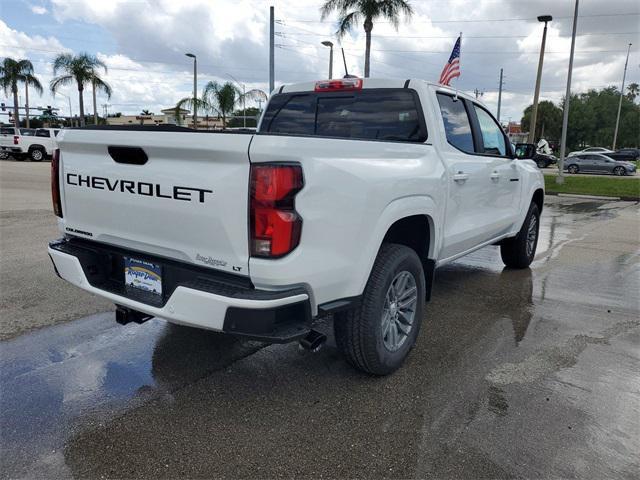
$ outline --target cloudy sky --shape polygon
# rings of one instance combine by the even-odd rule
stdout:
[[[0,0],[0,57],[30,58],[43,85],[51,80],[51,60],[57,53],[85,51],[96,55],[108,65],[106,79],[115,93],[109,101],[109,112],[138,113],[144,108],[156,112],[189,95],[192,85],[192,62],[183,53],[192,52],[198,56],[200,89],[208,80],[227,81],[232,76],[249,88],[268,89],[268,32],[269,4],[276,7],[276,85],[328,77],[328,49],[320,44],[321,40],[335,40],[335,16],[321,23],[318,0]],[[565,90],[574,0],[411,0],[416,14],[397,29],[382,20],[374,24],[371,77],[421,78],[436,81],[459,32],[463,33],[461,77],[452,82],[464,91],[484,91],[483,100],[496,111],[499,69],[504,68],[503,119],[520,120],[523,108],[531,103],[542,30],[535,17],[546,13],[554,16],[549,28],[541,98],[559,102]],[[581,0],[573,84],[573,92],[620,84],[628,43],[633,43],[626,82],[640,82],[640,2],[636,0]],[[364,35],[361,27],[342,40],[350,73],[363,74]],[[46,91],[43,97],[32,99],[31,105],[55,105],[68,115],[68,100],[59,95],[54,98]],[[73,112],[78,113],[77,90],[61,90],[71,96]],[[341,59],[336,51],[333,76],[343,74]],[[108,102],[100,94],[98,104]],[[86,94],[85,104],[90,104],[90,93]],[[11,103],[1,91],[3,101]]]

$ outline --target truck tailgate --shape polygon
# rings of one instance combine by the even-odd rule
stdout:
[[[63,214],[60,225],[64,233],[137,251],[248,276],[248,188],[250,167],[248,153],[251,135],[185,132],[108,130],[67,130],[58,140],[60,151],[60,168]]]

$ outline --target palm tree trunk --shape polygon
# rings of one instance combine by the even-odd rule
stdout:
[[[371,41],[371,32],[373,27],[373,23],[371,18],[367,18],[364,23],[364,27],[366,35],[365,61],[364,73],[364,77],[367,78],[370,76],[370,63]]]
[[[29,109],[29,103],[28,86],[28,82],[25,82],[25,109],[26,127],[30,129]]]
[[[80,121],[80,126],[83,127],[85,126],[84,108],[83,97],[83,88],[80,84],[78,87],[79,97],[79,101]]]
[[[224,112],[222,112],[222,126],[223,130],[226,129],[226,116]]]
[[[20,128],[19,127],[19,110],[18,93],[17,84],[12,87],[14,102],[14,124],[16,129]]]
[[[94,80],[92,83],[93,89],[93,93],[92,91],[93,97],[93,102],[94,120],[94,124],[97,125],[98,123],[97,105],[96,102],[96,85]]]

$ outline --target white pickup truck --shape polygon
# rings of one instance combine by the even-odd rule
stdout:
[[[282,86],[273,93],[255,134],[217,133],[167,127],[120,127],[65,130],[52,163],[53,204],[63,238],[51,243],[48,250],[59,276],[80,288],[112,300],[117,305],[116,318],[120,323],[141,322],[153,316],[173,322],[273,342],[297,341],[314,350],[325,337],[312,329],[315,319],[332,315],[337,346],[352,365],[371,374],[385,375],[399,368],[416,341],[437,268],[486,245],[499,244],[506,266],[526,269],[535,255],[544,194],[543,176],[531,160],[517,160],[502,129],[482,103],[457,91],[419,80],[344,79]]]
[[[0,159],[5,159],[11,156],[21,160],[27,158],[33,161],[40,161],[51,157],[56,147],[56,136],[59,132],[59,129],[42,128],[23,128],[17,129],[14,127],[2,126],[0,129]]]

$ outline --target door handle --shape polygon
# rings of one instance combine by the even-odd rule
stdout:
[[[496,171],[495,171],[491,173],[490,177],[491,179],[496,181],[499,180],[499,179],[501,175]]]
[[[469,177],[469,174],[465,173],[461,171],[457,171],[459,172],[453,175],[453,180],[456,182],[464,183]]]

